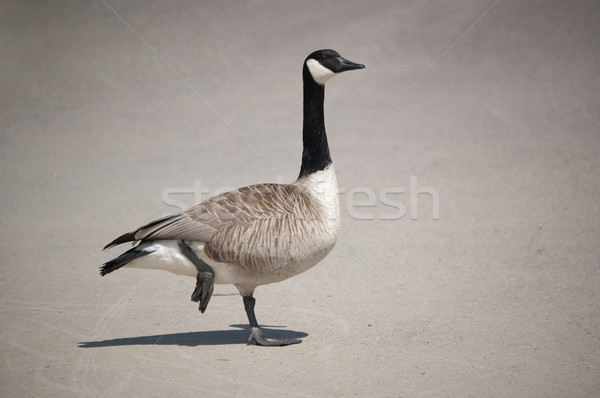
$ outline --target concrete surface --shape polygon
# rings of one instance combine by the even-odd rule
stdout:
[[[600,184],[600,7],[593,1],[330,2],[150,2],[99,1],[43,2],[4,1],[0,6],[0,315],[0,394],[4,397],[240,396],[523,397],[579,397],[600,395]],[[366,64],[368,69],[345,74],[329,82],[326,97],[327,126],[342,193],[342,235],[336,248],[325,261],[300,277],[257,289],[257,316],[271,334],[303,337],[303,344],[278,349],[246,346],[246,320],[241,300],[232,286],[220,286],[203,316],[189,300],[195,281],[160,272],[124,270],[101,279],[97,267],[120,252],[99,250],[115,236],[177,209],[164,203],[193,203],[200,192],[269,181],[293,181],[300,167],[301,62],[311,50],[333,47],[349,59]],[[439,220],[434,220],[434,196],[439,195]]]

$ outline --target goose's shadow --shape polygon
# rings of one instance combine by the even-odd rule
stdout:
[[[236,324],[230,326],[238,329],[232,330],[202,331],[159,335],[153,335],[121,338],[105,340],[82,342],[78,343],[80,348],[92,348],[118,346],[139,345],[174,345],[185,346],[216,345],[247,344],[250,332],[248,325]],[[265,337],[282,338],[289,339],[308,337],[307,333],[289,330],[276,329],[260,326],[263,330]]]

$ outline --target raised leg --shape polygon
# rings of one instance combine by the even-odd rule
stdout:
[[[214,272],[211,267],[200,259],[182,239],[178,243],[182,254],[192,262],[198,270],[197,281],[195,289],[190,299],[195,302],[199,302],[199,310],[204,314],[212,295],[214,287]]]
[[[262,346],[282,346],[300,343],[302,339],[276,339],[264,337],[262,331],[257,322],[254,310],[255,304],[255,298],[251,295],[247,296],[243,296],[244,305],[248,318],[250,326],[250,332],[249,343],[253,343]]]

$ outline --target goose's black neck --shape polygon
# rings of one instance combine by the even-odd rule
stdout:
[[[324,170],[332,162],[329,150],[325,128],[324,117],[324,85],[317,84],[313,79],[305,63],[303,70],[303,83],[304,87],[303,92],[304,99],[303,110],[303,145],[302,162],[299,177],[305,176],[320,170]]]

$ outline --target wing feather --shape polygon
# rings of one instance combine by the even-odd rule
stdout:
[[[300,202],[307,204],[305,188],[296,185],[276,184],[257,184],[232,191],[213,197],[181,213],[156,220],[116,239],[108,247],[119,243],[123,243],[124,239],[142,241],[162,239],[185,240],[201,242],[208,242],[215,233],[227,228],[239,228],[246,229],[262,220],[283,218],[297,212]]]

